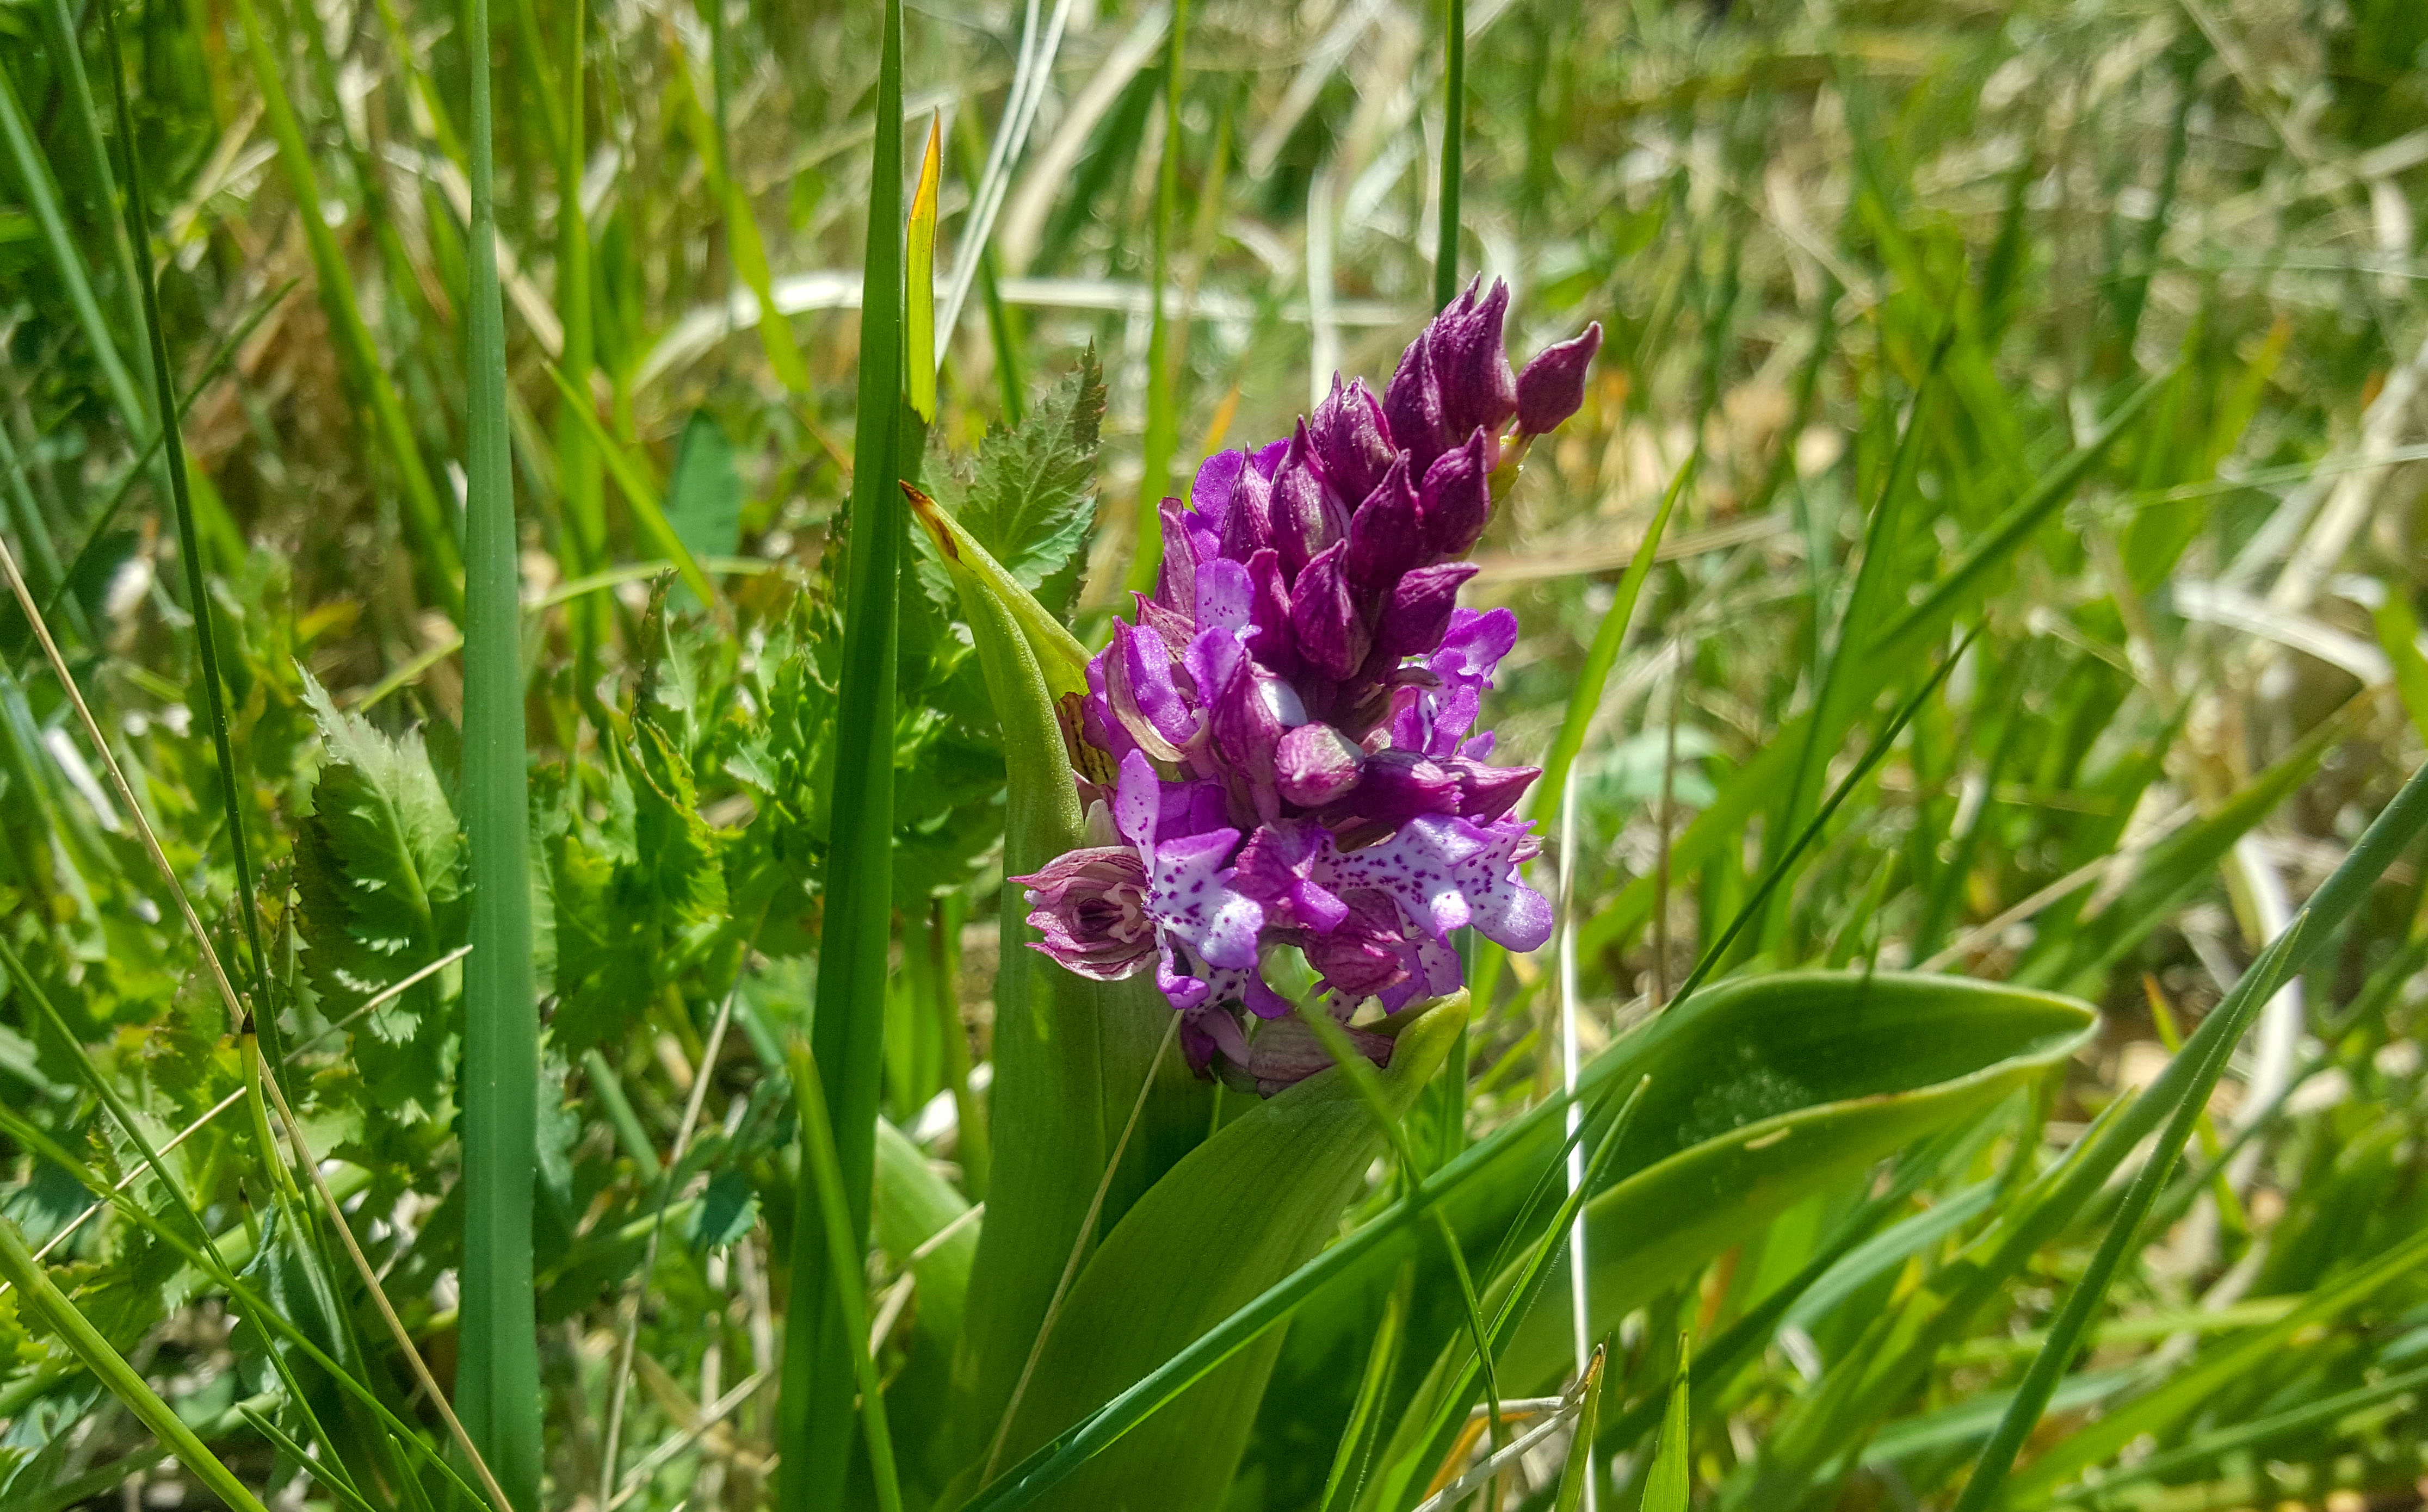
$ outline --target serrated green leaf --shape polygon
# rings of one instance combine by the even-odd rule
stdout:
[[[297,846],[297,873],[306,965],[326,1012],[338,1016],[463,943],[466,927],[465,849],[454,813],[418,733],[388,738],[360,716],[338,710],[320,685],[305,675],[304,693],[320,729],[323,756]],[[451,1006],[442,973],[385,1002],[356,1025],[352,1038],[369,1103],[402,1123],[413,1124],[436,1114],[445,1099]]]
[[[1106,398],[1100,366],[1091,349],[1018,427],[991,427],[967,480],[936,476],[935,493],[965,532],[1055,615],[1066,614],[1075,593],[1095,513],[1094,468]]]

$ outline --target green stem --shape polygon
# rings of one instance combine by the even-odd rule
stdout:
[[[1457,294],[1465,102],[1465,0],[1444,0],[1445,102],[1438,203],[1439,231],[1435,263],[1434,301],[1437,310],[1448,305]]]

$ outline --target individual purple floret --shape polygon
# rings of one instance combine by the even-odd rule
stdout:
[[[1464,976],[1452,936],[1465,927],[1515,951],[1538,948],[1553,927],[1550,905],[1518,876],[1540,846],[1513,810],[1538,769],[1490,765],[1491,734],[1475,730],[1483,693],[1517,638],[1513,614],[1459,608],[1456,596],[1517,453],[1578,410],[1600,326],[1548,350],[1514,375],[1501,344],[1508,290],[1476,283],[1417,336],[1379,398],[1361,382],[1339,382],[1287,439],[1206,459],[1195,477],[1192,506],[1162,501],[1164,557],[1157,587],[1092,662],[1074,738],[1102,755],[1084,763],[1111,781],[1078,780],[1096,837],[1126,841],[1075,849],[1023,879],[1040,951],[1079,975],[1108,982],[1154,969],[1193,1067],[1269,1094],[1329,1064],[1274,982],[1305,978],[1281,959],[1294,949],[1311,972],[1318,1001],[1344,1025],[1370,999],[1390,1011],[1457,990]],[[1352,1044],[1385,1065],[1389,1038],[1352,1028]],[[1276,1020],[1249,1036],[1248,1019]]]

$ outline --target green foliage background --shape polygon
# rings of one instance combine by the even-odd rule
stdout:
[[[1518,356],[1598,318],[1607,335],[1583,413],[1537,447],[1482,546],[1476,604],[1509,604],[1524,635],[1487,716],[1506,760],[1541,760],[1568,724],[1574,777],[1532,809],[1570,876],[1560,949],[1484,951],[1473,1002],[1406,1031],[1440,1073],[1247,1105],[1148,1053],[1162,1032],[1144,1000],[1073,989],[1030,966],[1005,917],[1005,863],[1058,834],[1054,645],[914,526],[899,582],[891,749],[892,941],[864,1306],[904,1496],[957,1505],[1025,1455],[1085,1469],[1057,1490],[1000,1479],[982,1504],[1405,1510],[1494,1448],[1460,1435],[1471,1407],[1562,1391],[1573,1360],[1560,1225],[1562,1016],[1572,1013],[1593,1101],[1583,1223],[1606,1342],[1582,1455],[1583,1400],[1477,1504],[1756,1507],[2418,1505],[2428,1440],[2422,861],[2350,856],[2428,742],[2428,11],[2397,2],[1507,4],[1464,15],[1463,176],[1452,236],[1462,270],[1508,278]],[[463,1294],[466,813],[462,535],[473,374],[468,10],[424,0],[0,0],[0,514],[6,538],[142,814],[131,812],[14,598],[0,604],[0,1214],[129,1370],[97,1373],[13,1270],[0,1296],[0,1510],[227,1499],[126,1391],[146,1382],[195,1440],[264,1501],[423,1511],[469,1489],[448,1432],[275,1126],[268,1065],[403,1331],[451,1391]],[[881,7],[509,0],[489,11],[541,1026],[533,1276],[545,1435],[543,1505],[750,1507],[774,1500],[787,1325],[831,1304],[793,1290],[796,1233],[812,1235],[792,1059],[818,986],[846,642],[862,249]],[[1048,617],[1093,644],[1129,574],[1140,501],[1213,448],[1279,434],[1335,369],[1378,381],[1432,307],[1445,122],[1443,11],[1400,0],[1042,6],[1064,20],[1042,106],[943,365],[931,424],[888,418],[911,478]],[[914,164],[929,112],[943,133],[939,264],[969,244],[989,142],[1017,96],[1024,6],[926,6],[909,14],[900,77]],[[1269,1299],[1287,1326],[1243,1333],[1125,1440],[1114,1399]],[[140,270],[155,266],[193,532],[181,532],[166,471]],[[2053,1334],[2054,1395],[2000,1485],[1973,1469]],[[197,553],[218,632],[234,809],[224,805],[183,552]],[[234,1023],[141,840],[147,824],[239,986],[255,1035]],[[2180,1110],[2186,1162],[2136,1207],[2132,1145]],[[1050,1066],[997,1053],[1002,1023],[1101,1027]],[[1072,1245],[1085,1267],[1014,1387]],[[880,1505],[883,1477],[856,1458],[836,1504]],[[1617,592],[1682,475],[1637,599]],[[144,174],[148,246],[123,219],[130,161]],[[2288,931],[2339,866],[2338,912]],[[2295,973],[2286,997],[2255,991],[2255,960]]]

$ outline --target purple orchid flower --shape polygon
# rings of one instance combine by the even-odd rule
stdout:
[[[1379,398],[1361,382],[1340,382],[1285,440],[1205,460],[1189,506],[1162,501],[1164,553],[1157,587],[1091,663],[1079,733],[1119,775],[1109,790],[1082,780],[1096,834],[1128,842],[1080,847],[1024,878],[1038,950],[1077,974],[1107,982],[1155,970],[1192,1067],[1270,1095],[1329,1063],[1266,973],[1294,950],[1314,974],[1319,1002],[1344,1025],[1370,1000],[1388,1012],[1457,990],[1464,979],[1452,936],[1466,927],[1514,951],[1538,948],[1552,930],[1550,905],[1519,876],[1540,845],[1512,811],[1538,769],[1490,765],[1493,736],[1474,728],[1499,662],[1514,648],[1518,625],[1506,609],[1479,613],[1455,603],[1514,456],[1577,411],[1601,333],[1596,324],[1513,373],[1502,346],[1508,290],[1476,282],[1417,335]],[[1351,1041],[1378,1064],[1388,1064],[1390,1038],[1353,1028]]]

